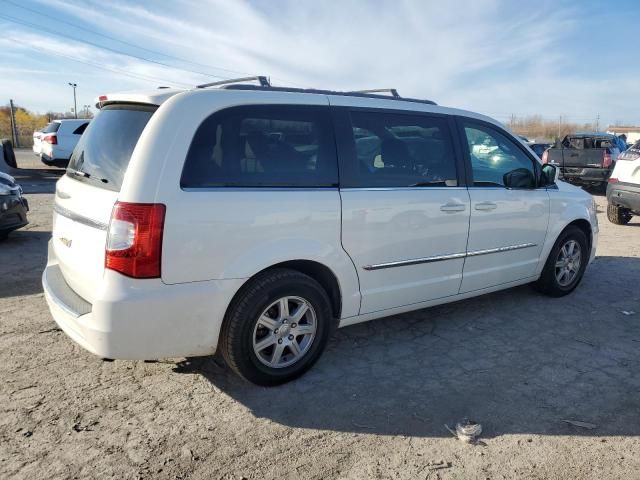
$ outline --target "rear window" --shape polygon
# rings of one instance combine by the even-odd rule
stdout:
[[[181,180],[182,188],[233,187],[337,187],[338,177],[336,152],[328,109],[323,107],[283,105],[263,106],[234,107],[217,112],[205,120],[197,130],[188,152]]]
[[[619,155],[618,159],[623,160],[635,160],[639,158],[640,158],[640,141],[638,141],[632,146],[628,149]]]
[[[42,131],[42,133],[53,133],[57,132],[61,125],[61,123],[57,122],[50,122]]]
[[[85,181],[110,190],[119,191],[132,153],[145,126],[157,108],[153,106],[129,105],[110,105],[102,108],[95,118],[89,123],[84,133],[73,152],[66,174],[80,181]]]

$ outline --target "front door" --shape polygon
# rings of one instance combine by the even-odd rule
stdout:
[[[473,178],[469,190],[471,205],[470,230],[461,289],[462,293],[525,279],[535,274],[546,236],[549,217],[549,197],[546,189],[536,188],[537,160],[529,156],[525,149],[515,141],[488,124],[469,120],[463,122],[464,139],[466,139]]]
[[[387,113],[373,110],[360,109],[342,112],[342,137],[349,137],[341,147],[342,244],[357,269],[362,297],[360,314],[384,310],[457,294],[460,286],[469,225],[469,196],[466,188],[460,187],[449,121],[446,117],[408,113]]]

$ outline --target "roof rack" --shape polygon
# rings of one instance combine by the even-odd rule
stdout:
[[[311,89],[288,87],[278,87],[272,86],[267,76],[250,76],[241,78],[229,79],[198,85],[195,88],[200,88],[219,87],[223,89],[246,90],[259,90],[298,93],[308,93],[330,95],[360,97],[403,101],[433,105],[437,105],[434,101],[401,97],[395,88],[368,89],[356,91],[337,91],[317,89]],[[260,85],[247,84],[243,82],[257,81]],[[387,92],[391,95],[380,95]]]
[[[398,93],[397,89],[393,88],[383,89],[385,88],[381,89],[372,89],[360,90],[353,92],[356,93],[379,93],[388,92],[390,93],[392,97],[401,98],[399,94]]]
[[[243,90],[257,90],[279,92],[302,93],[307,93],[328,95],[367,98],[372,98],[384,100],[403,101],[433,105],[438,105],[434,101],[422,99],[417,99],[399,96],[397,89],[381,89],[358,91],[337,91],[317,89],[309,89],[289,87],[277,87],[269,85],[259,85],[239,84],[235,82],[231,82],[220,86],[224,89]],[[378,92],[390,92],[391,96],[378,94]]]
[[[267,76],[250,76],[246,77],[232,79],[228,79],[209,83],[198,85],[197,84],[196,88],[204,88],[237,84],[242,82],[253,81],[258,81],[261,87],[270,87],[271,85]]]

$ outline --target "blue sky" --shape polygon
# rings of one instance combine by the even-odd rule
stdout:
[[[208,81],[251,74],[269,74],[274,84],[340,89],[396,87],[402,95],[432,99],[440,104],[483,112],[504,121],[512,114],[520,116],[534,114],[580,122],[593,121],[598,114],[602,125],[615,122],[640,124],[640,65],[637,54],[640,1],[544,1],[528,2],[489,0],[455,1],[356,1],[324,2],[296,0],[261,1],[179,0],[170,2],[152,1],[0,0],[0,105],[12,98],[19,104],[38,112],[70,110],[73,98],[68,82],[78,83],[78,105],[93,104],[96,96],[109,92],[169,85],[187,87]]]

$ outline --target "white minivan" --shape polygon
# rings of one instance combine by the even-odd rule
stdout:
[[[230,367],[245,379],[264,386],[282,383],[301,375],[319,358],[333,329],[529,283],[556,297],[570,293],[579,283],[596,250],[598,227],[592,196],[558,179],[554,165],[542,166],[535,154],[497,121],[475,113],[438,106],[432,102],[365,93],[280,88],[263,85],[233,84],[201,88],[106,95],[99,98],[100,111],[86,130],[56,188],[53,230],[42,286],[54,319],[72,339],[101,358],[146,359],[208,355],[220,351]],[[476,148],[490,143],[495,149]]]

